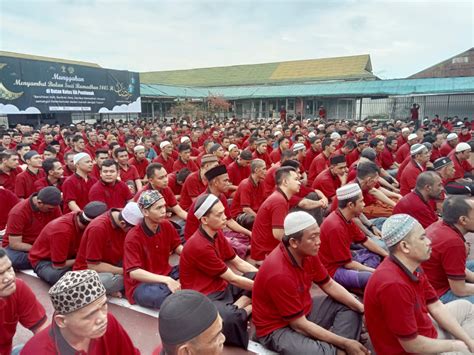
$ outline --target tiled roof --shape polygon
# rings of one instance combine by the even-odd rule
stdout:
[[[146,84],[157,84],[191,86],[221,86],[267,84],[277,84],[295,82],[306,82],[330,80],[343,80],[376,79],[373,74],[369,55],[352,56],[304,60],[271,63],[195,69],[147,72],[140,73],[140,82]]]
[[[46,57],[19,53],[4,51],[0,51],[0,56],[14,57],[15,58],[35,60],[64,63],[75,65],[80,65],[93,67],[100,68],[99,64],[94,63],[79,61],[63,59],[54,58],[50,57]]]

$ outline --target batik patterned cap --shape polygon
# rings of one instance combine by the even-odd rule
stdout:
[[[388,247],[392,246],[403,240],[412,229],[418,223],[416,219],[406,214],[397,214],[388,218],[384,223],[382,227],[382,239]]]
[[[138,203],[139,207],[142,208],[147,209],[153,205],[158,201],[164,197],[161,194],[155,190],[147,190],[142,192],[139,198]]]
[[[80,271],[70,271],[63,275],[53,287],[49,291],[51,301],[56,312],[60,314],[68,314],[78,310],[92,303],[104,295],[106,292],[105,288],[101,282],[98,273],[92,270],[82,270]]]

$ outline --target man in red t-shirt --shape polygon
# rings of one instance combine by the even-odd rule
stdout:
[[[129,157],[126,149],[121,147],[122,148],[117,148],[114,152],[114,157],[117,162],[119,166],[119,170],[120,178],[123,182],[129,185],[133,186],[133,193],[140,190],[143,187],[141,179],[135,166],[129,164]]]
[[[6,189],[2,186],[0,186],[0,202],[1,200],[0,207],[0,236],[4,236],[9,213],[12,208],[21,201],[11,190]]]
[[[178,159],[174,162],[173,167],[173,172],[177,172],[184,168],[188,169],[192,172],[196,171],[199,169],[195,162],[191,159],[191,146],[186,143],[182,143],[178,145],[178,151],[179,155]]]
[[[449,133],[446,138],[446,142],[445,142],[441,145],[440,152],[441,156],[448,156],[455,148],[459,142],[458,134],[454,133]]]
[[[53,186],[57,188],[61,191],[64,180],[63,181],[64,170],[62,165],[58,159],[54,158],[48,158],[43,161],[42,166],[44,172],[46,176],[34,182],[34,187],[36,191],[40,191],[43,188],[49,186]]]
[[[249,150],[242,150],[237,159],[227,167],[228,174],[229,176],[229,180],[231,184],[229,187],[229,192],[234,192],[237,188],[241,181],[249,177],[251,172],[250,163],[253,159],[252,154]]]
[[[329,168],[325,169],[317,176],[312,185],[313,188],[320,190],[329,201],[332,201],[336,194],[336,190],[347,183],[348,170],[345,155],[338,155],[330,158],[330,164]]]
[[[11,150],[7,150],[0,153],[0,185],[9,190],[15,193],[15,184],[16,176],[23,171],[19,166],[20,162],[19,160],[19,156],[16,151]]]
[[[146,154],[145,147],[142,145],[138,145],[133,148],[134,156],[134,157],[129,160],[129,164],[137,169],[138,175],[141,180],[145,180],[146,173],[146,169],[149,164],[149,162],[146,158]]]
[[[313,160],[308,171],[308,185],[311,186],[318,175],[329,166],[329,159],[336,149],[335,141],[330,138],[325,138],[322,142],[322,147],[323,151],[317,156]]]
[[[173,151],[173,147],[171,143],[169,141],[165,140],[160,143],[160,146],[161,152],[153,161],[154,163],[158,163],[162,164],[167,172],[167,173],[171,173],[173,172],[174,160],[172,156]]]
[[[266,167],[269,170],[272,164],[272,161],[267,151],[268,147],[267,144],[267,140],[264,138],[258,138],[256,141],[256,148],[252,155],[253,159],[261,159],[265,161]]]
[[[136,303],[141,306],[158,309],[166,298],[171,294],[180,289],[178,264],[172,267],[169,263],[170,254],[181,254],[182,248],[181,241],[175,228],[166,218],[166,204],[163,196],[153,189],[142,192],[138,201],[138,205],[143,215],[143,221],[128,232],[124,245],[124,259],[123,263],[124,275],[124,284],[127,298],[131,304]]]
[[[31,289],[23,280],[17,279],[11,262],[4,249],[0,248],[0,318],[2,322],[0,334],[0,354],[10,354],[12,349],[12,344],[18,323],[36,334],[47,326],[47,319],[44,307],[40,303]]]
[[[42,354],[47,355],[70,353],[82,353],[92,355],[110,354],[125,355],[137,355],[141,353],[135,348],[128,334],[112,314],[107,312],[107,304],[106,291],[97,273],[91,270],[67,272],[49,291],[54,310],[53,317],[51,324],[28,341],[22,350],[21,354],[30,355]],[[74,334],[73,339],[69,334]]]
[[[111,159],[108,159],[101,164],[100,171],[100,180],[93,185],[89,191],[89,201],[99,201],[105,203],[108,209],[115,208],[122,208],[126,205],[128,201],[132,200],[133,196],[127,184],[118,179],[119,175],[119,170],[117,162]]]
[[[284,236],[281,243],[267,257],[260,268],[255,279],[252,297],[253,315],[257,338],[266,347],[278,353],[289,354],[306,354],[335,353],[338,347],[350,353],[368,354],[368,350],[358,342],[362,324],[363,305],[347,291],[331,279],[317,255],[320,246],[319,229],[315,219],[309,214],[303,211],[287,214],[284,223]],[[327,296],[311,296],[311,287],[314,282]]]
[[[39,153],[35,151],[31,150],[25,154],[24,158],[27,164],[26,169],[21,173],[16,176],[15,185],[15,194],[21,199],[27,198],[33,194],[36,190],[34,185],[36,181],[46,176],[42,168],[43,159]]]
[[[452,196],[444,201],[443,206],[443,219],[431,225],[426,231],[426,235],[430,238],[432,251],[430,259],[421,264],[431,284],[436,291],[438,296],[444,304],[457,299],[464,299],[474,303],[474,261],[471,260],[467,261],[467,252],[470,247],[465,239],[465,235],[474,231],[474,201],[463,196]]]
[[[94,219],[87,227],[84,232],[74,264],[73,270],[80,270],[89,269],[97,271],[102,282],[107,290],[108,294],[120,296],[124,287],[123,282],[123,250],[126,233],[134,226],[140,223],[143,217],[141,212],[135,202],[129,202],[122,210],[114,209],[110,210],[106,213]]]
[[[107,211],[107,206],[101,202],[93,201],[86,205],[83,212],[71,212],[56,219],[47,224],[38,236],[29,252],[28,258],[36,274],[43,280],[52,285],[56,283],[66,272],[72,270],[79,247],[82,236],[84,230],[91,221],[98,216]]]
[[[56,187],[46,187],[39,192],[34,194],[29,198],[18,203],[10,212],[8,216],[7,227],[5,235],[2,241],[2,245],[5,249],[15,269],[31,269],[31,265],[28,259],[28,254],[34,242],[43,228],[51,221],[61,216],[61,211],[59,207],[61,203],[61,193]]]
[[[419,174],[426,170],[426,165],[429,161],[430,156],[429,151],[423,144],[413,144],[410,149],[411,161],[407,164],[402,173],[400,179],[400,193],[403,197],[410,192],[416,185],[416,181]]]
[[[193,213],[200,222],[199,228],[186,243],[181,254],[180,263],[180,282],[183,289],[191,289],[202,293],[209,297],[216,305],[223,320],[223,333],[226,337],[226,344],[247,348],[249,340],[249,335],[247,330],[248,318],[251,311],[251,300],[249,291],[253,288],[253,278],[257,269],[236,255],[230,244],[224,236],[222,229],[226,226],[227,220],[224,206],[217,196],[210,194],[204,194],[197,199]],[[243,274],[242,276],[234,272],[231,268]]]
[[[463,300],[454,301],[445,306],[441,303],[423,271],[420,267],[421,263],[429,259],[431,252],[431,242],[425,235],[424,229],[414,218],[405,214],[392,215],[384,224],[382,231],[383,239],[390,251],[390,256],[379,266],[370,279],[365,290],[364,301],[366,325],[375,350],[378,354],[439,353],[456,351],[467,352],[474,352],[474,330],[472,326],[474,312],[472,304]]]

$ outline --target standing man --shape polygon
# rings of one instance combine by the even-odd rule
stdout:
[[[1,306],[0,311],[0,316],[2,320],[0,343],[0,354],[11,354],[12,350],[12,344],[18,323],[35,334],[47,327],[47,319],[45,309],[37,299],[34,293],[24,281],[16,278],[12,264],[4,249],[0,247],[0,302]]]
[[[470,246],[465,239],[465,235],[474,231],[474,200],[461,196],[452,196],[444,201],[443,206],[443,219],[433,224],[426,230],[426,234],[431,241],[431,256],[429,260],[425,261],[422,265],[431,284],[442,302],[447,303],[457,299],[464,299],[474,303],[474,260],[467,261],[467,255],[466,250],[469,250]]]
[[[250,292],[253,286],[253,278],[257,269],[237,256],[222,231],[227,222],[224,205],[220,202],[219,198],[212,194],[204,194],[197,199],[193,213],[201,224],[192,237],[188,240],[183,249],[180,260],[180,281],[183,289],[191,289],[202,293],[209,297],[215,304],[223,321],[223,333],[226,338],[226,343],[247,349],[249,338],[247,329],[248,319],[252,309]],[[231,270],[236,270],[244,275],[238,274]]]
[[[74,159],[75,173],[67,178],[66,179],[63,184],[63,209],[64,213],[81,211],[89,201],[89,192],[91,188],[97,180],[92,176],[90,174],[93,166],[91,158],[88,153],[83,153],[74,154]]]
[[[24,157],[27,164],[26,170],[17,175],[15,182],[15,192],[17,196],[21,199],[25,199],[32,195],[36,191],[34,186],[35,182],[45,176],[45,175],[42,169],[41,171],[43,160],[41,156],[37,151],[32,150],[26,153]]]
[[[335,353],[340,349],[356,354],[370,354],[358,341],[362,326],[363,305],[345,289],[331,279],[317,255],[320,246],[319,229],[315,219],[307,212],[300,211],[287,214],[284,223],[284,236],[281,243],[268,255],[256,276],[252,298],[253,310],[253,318],[259,343],[280,354],[306,354]],[[311,297],[311,288],[314,281],[326,295]]]
[[[136,203],[130,201],[123,210],[113,209],[98,217],[88,225],[84,232],[73,268],[73,270],[79,270],[90,269],[98,272],[101,281],[107,290],[108,294],[121,296],[121,292],[124,288],[123,281],[123,267],[124,241],[127,232],[142,221],[142,215]]]
[[[68,271],[72,270],[84,230],[91,221],[107,211],[107,207],[104,203],[95,201],[89,203],[85,206],[84,211],[75,212],[71,212],[56,219],[47,224],[41,231],[34,243],[28,255],[29,260],[36,274],[50,285],[54,284]]]
[[[10,260],[15,269],[31,269],[31,265],[28,259],[28,253],[31,249],[33,244],[43,228],[51,221],[61,216],[61,211],[59,207],[61,203],[61,193],[56,187],[46,187],[39,192],[34,194],[17,204],[10,212],[8,216],[7,227],[5,235],[2,241],[2,245],[5,249]]]
[[[420,125],[419,118],[419,110],[420,106],[416,103],[414,103],[410,109],[411,119],[415,124],[415,130],[419,130],[418,129]]]
[[[380,257],[384,257],[388,255],[383,249],[365,235],[355,223],[353,219],[358,217],[362,214],[364,207],[364,201],[361,189],[358,184],[352,183],[342,187],[337,190],[337,194],[338,208],[329,215],[324,221],[321,226],[321,245],[319,254],[322,262],[328,271],[330,276],[337,282],[348,289],[364,289],[370,277],[380,262]],[[350,248],[352,243],[360,243],[364,248],[360,249],[353,253]]]
[[[413,217],[403,214],[396,214],[387,219],[382,228],[383,239],[390,251],[390,255],[377,269],[369,281],[364,295],[365,316],[367,328],[376,352],[380,354],[429,353],[460,352],[474,352],[474,310],[472,304],[464,300],[454,301],[444,306],[438,299],[435,291],[420,267],[421,263],[429,259],[431,252],[431,242],[426,236],[422,227]]]
[[[51,355],[69,353],[81,353],[93,355],[105,354],[128,355],[137,355],[141,353],[134,346],[128,334],[112,314],[107,312],[107,304],[106,291],[95,271],[89,270],[67,272],[49,291],[50,296],[54,311],[51,325],[37,334],[26,344],[21,353],[27,355]]]
[[[131,304],[137,303],[141,306],[158,309],[168,296],[180,289],[179,276],[179,266],[170,267],[169,258],[172,253],[181,254],[182,248],[181,242],[175,228],[166,218],[166,205],[163,196],[153,189],[141,193],[138,204],[143,216],[143,221],[128,232],[124,245],[124,283],[127,298]]]
[[[275,179],[277,188],[264,202],[259,209],[253,226],[251,242],[251,255],[252,259],[258,262],[262,262],[265,258],[279,243],[284,235],[283,226],[284,220],[289,210],[289,199],[294,195],[298,193],[301,185],[297,171],[292,167],[281,167],[276,171]]]

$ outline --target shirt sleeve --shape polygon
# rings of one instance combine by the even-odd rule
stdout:
[[[272,206],[271,215],[271,222],[272,228],[283,228],[284,224],[284,220],[288,212],[288,206],[285,202],[284,206],[281,202]]]
[[[136,236],[132,235],[125,239],[124,250],[124,260],[123,265],[124,263],[125,272],[129,273],[129,272],[134,270],[140,268],[144,269],[144,266],[142,254],[142,248],[140,244],[136,242],[137,240]]]
[[[64,205],[67,205],[68,202],[77,200],[77,196],[75,187],[74,186],[74,182],[69,178],[67,178],[62,187]]]
[[[103,259],[104,254],[104,250],[106,246],[106,242],[107,234],[102,228],[96,227],[95,228],[91,228],[87,231],[89,235],[88,236],[86,248],[86,259],[85,257],[87,263],[100,263]]]
[[[18,309],[19,321],[24,327],[33,331],[43,324],[47,319],[44,307],[40,304],[31,289],[25,284],[20,280],[15,281],[17,284],[18,300],[21,300],[18,303]]]
[[[329,275],[326,269],[323,265],[318,256],[315,256],[310,259],[312,271],[311,273],[312,281],[318,285],[322,285],[329,281],[330,279]]]
[[[441,263],[445,273],[448,279],[457,280],[465,280],[466,256],[466,250],[464,245],[460,246],[455,245],[448,247],[442,252],[441,259]]]
[[[241,207],[251,207],[252,205],[252,199],[256,196],[252,196],[252,191],[247,186],[243,187],[245,186],[240,187],[239,185],[240,189],[240,203]]]
[[[23,234],[24,226],[29,224],[28,223],[28,217],[23,213],[19,213],[18,209],[17,211],[13,212],[10,213],[8,217],[7,223],[6,234],[10,235],[19,236]]]
[[[75,236],[70,233],[64,233],[64,230],[58,230],[51,235],[51,240],[52,242],[50,246],[51,250],[51,260],[54,266],[59,267],[64,266],[67,260],[69,249],[70,239]]]
[[[350,251],[350,241],[347,240],[347,238],[351,238],[353,236],[347,236],[346,231],[340,230],[336,228],[331,228],[323,233],[328,235],[327,241],[329,242],[329,248],[327,249],[331,251],[331,261],[334,263],[349,263],[352,259],[352,255]]]

